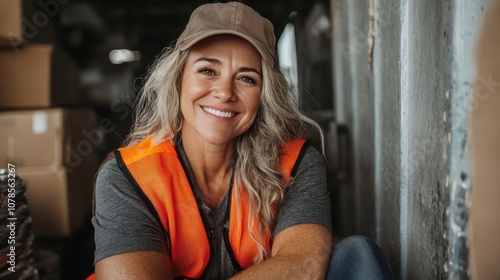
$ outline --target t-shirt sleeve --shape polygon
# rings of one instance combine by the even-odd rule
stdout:
[[[148,209],[146,205],[123,174],[114,158],[106,162],[102,167],[96,179],[95,198],[95,212],[92,221],[95,231],[94,235],[96,248],[95,249],[95,258],[94,263],[107,257],[118,254],[135,251],[154,251],[169,254],[169,252],[165,238],[160,225]]]
[[[289,187],[280,206],[274,236],[286,228],[299,224],[318,224],[323,226],[332,231],[331,213],[330,208],[330,199],[327,187],[326,172],[326,167],[324,158],[314,147],[309,146],[299,164],[296,174],[292,183]]]

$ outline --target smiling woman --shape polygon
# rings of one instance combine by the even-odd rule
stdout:
[[[97,278],[102,279],[294,279],[324,279],[330,260],[336,259],[336,271],[345,271],[352,255],[345,253],[331,259],[332,245],[330,207],[327,189],[324,159],[304,138],[305,125],[310,125],[319,129],[317,124],[298,110],[284,77],[276,63],[275,40],[272,24],[249,7],[239,2],[204,4],[193,12],[186,28],[174,46],[159,58],[152,70],[137,103],[135,123],[125,145],[114,153],[102,166],[96,181],[94,226],[96,247],[95,257]],[[354,270],[365,272],[363,268],[376,266],[358,263]],[[342,246],[342,252],[351,252],[352,242]],[[379,279],[376,274],[365,274]],[[340,276],[330,273],[328,277]]]
[[[207,145],[218,145],[220,149],[228,150],[232,155],[236,138],[248,130],[256,118],[261,99],[262,83],[261,73],[262,69],[260,55],[253,45],[241,38],[233,35],[217,35],[205,39],[199,42],[191,48],[182,74],[181,91],[181,109],[183,117],[183,125],[181,131],[184,147],[191,146],[195,149],[205,151]],[[195,151],[192,156],[202,155],[203,152]]]

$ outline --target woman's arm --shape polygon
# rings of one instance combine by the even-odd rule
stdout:
[[[258,265],[251,267],[237,275],[234,279],[323,279],[327,269],[332,247],[330,201],[327,189],[325,163],[321,154],[314,147],[309,147],[299,166],[294,182],[289,188],[280,207],[273,246],[271,251],[272,257]]]
[[[172,279],[171,261],[168,255],[168,242],[162,233],[161,227],[149,211],[144,203],[117,166],[115,158],[104,164],[97,177],[95,194],[96,204],[95,214],[92,220],[95,230],[95,241],[96,245],[95,260],[95,273],[97,279]]]
[[[173,279],[169,256],[162,253],[150,251],[135,251],[137,252],[132,252],[115,255],[105,258],[97,262],[95,268],[96,280],[118,279],[128,280],[143,279],[164,279],[169,280]]]
[[[285,229],[278,234],[275,239],[273,245],[271,258],[257,265],[251,267],[238,274],[231,279],[237,280],[250,279],[324,279],[331,253],[332,247],[332,233],[326,228],[316,224],[300,224]]]

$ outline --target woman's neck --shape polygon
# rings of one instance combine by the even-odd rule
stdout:
[[[206,205],[213,209],[222,201],[228,189],[233,170],[231,164],[234,154],[234,145],[212,145],[205,143],[200,143],[192,139],[188,139],[181,136],[183,147],[187,157],[199,190]]]

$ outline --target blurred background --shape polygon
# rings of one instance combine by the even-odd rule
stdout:
[[[487,249],[500,227],[494,222],[500,199],[498,177],[491,176],[500,170],[498,145],[500,138],[498,122],[498,89],[500,85],[500,41],[499,34],[500,0],[433,0],[411,1],[388,0],[254,1],[242,1],[274,23],[280,65],[302,110],[317,120],[324,129],[335,240],[354,234],[367,235],[380,245],[399,279],[499,279],[498,264],[500,250]],[[94,177],[101,162],[108,152],[119,147],[129,131],[133,115],[133,105],[153,60],[180,35],[194,9],[201,4],[216,1],[20,0],[0,0],[0,169],[0,188],[2,229],[0,233],[0,279],[83,279],[93,271],[93,229],[90,223]],[[9,271],[10,237],[15,232],[17,273]],[[16,204],[9,204],[9,175],[16,174]],[[11,217],[17,217],[15,230],[8,227]],[[319,135],[311,135],[314,144],[320,149]],[[477,125],[470,129],[470,115]]]

